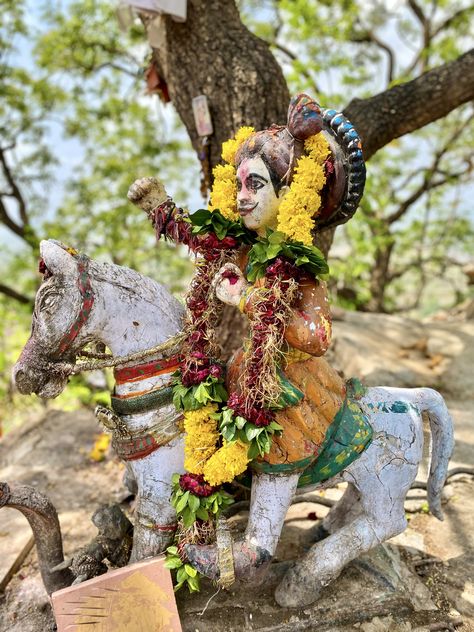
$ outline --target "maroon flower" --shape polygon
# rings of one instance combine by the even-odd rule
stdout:
[[[233,237],[228,236],[221,240],[223,247],[228,248],[233,248],[237,247],[238,243],[236,239]]]
[[[209,360],[208,356],[204,353],[197,351],[195,351],[191,353],[191,357],[201,361],[200,364],[204,364],[203,363],[202,361],[206,361],[206,364]]]
[[[210,369],[210,375],[216,378],[220,378],[222,375],[222,368],[220,365],[214,364],[213,364]]]
[[[267,267],[266,272],[266,277],[272,279],[278,277],[283,280],[288,280],[293,278],[297,279],[301,276],[301,271],[297,266],[286,259],[279,257],[271,264]]]
[[[272,412],[266,409],[255,407],[257,406],[247,406],[244,396],[235,392],[229,396],[227,406],[233,410],[235,414],[244,418],[258,427],[263,427],[269,425],[273,420],[273,416]]]
[[[253,407],[250,411],[249,419],[255,426],[260,427],[264,427],[269,425],[273,420],[273,414],[269,410]]]
[[[208,233],[204,238],[200,240],[199,248],[204,251],[215,250],[229,249],[237,247],[237,240],[232,237],[226,237],[221,240],[213,233]]]
[[[226,269],[221,275],[223,279],[228,279],[231,285],[235,285],[239,279],[239,276],[234,272],[232,270]]]
[[[196,376],[196,380],[197,378],[198,382],[202,382],[206,380],[210,373],[210,369],[209,368],[205,368],[198,371],[197,370]]]
[[[195,495],[199,497],[207,497],[211,495],[217,488],[210,485],[206,482],[203,475],[197,475],[189,473],[185,473],[179,477],[179,485],[183,491],[188,491]]]

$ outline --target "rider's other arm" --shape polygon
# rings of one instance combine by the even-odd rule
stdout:
[[[298,295],[293,310],[293,317],[287,326],[285,332],[285,339],[291,347],[314,356],[323,356],[330,346],[332,331],[331,318],[326,284],[308,275],[304,275],[299,282]],[[252,318],[252,304],[262,283],[258,281],[252,286],[248,287],[241,299],[239,306],[242,312]]]

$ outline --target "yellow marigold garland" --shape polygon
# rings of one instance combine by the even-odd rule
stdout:
[[[277,230],[284,233],[291,240],[301,242],[306,245],[312,245],[312,231],[315,225],[314,218],[319,210],[321,203],[320,193],[326,181],[324,169],[324,163],[330,152],[329,145],[326,139],[322,133],[318,133],[305,141],[305,151],[309,154],[299,159],[295,168],[292,184],[283,199],[278,210],[278,219]]]
[[[248,445],[239,440],[231,442],[224,441],[223,446],[212,455],[205,465],[203,473],[206,480],[210,485],[214,486],[231,481],[245,470],[250,460],[247,455],[248,453]]]
[[[219,438],[219,432],[217,426],[217,421],[210,416],[217,411],[218,406],[214,404],[209,404],[196,410],[189,411],[185,411],[184,416],[184,429],[186,434],[184,451],[185,455],[184,465],[186,470],[194,474],[203,474],[205,465],[209,458],[215,453],[217,442]]]
[[[230,139],[222,144],[222,159],[228,164],[222,165],[217,165],[213,170],[214,182],[210,197],[210,202],[208,208],[211,211],[218,210],[225,218],[236,222],[239,218],[236,206],[237,189],[236,184],[236,180],[235,157],[238,149],[245,140],[255,132],[254,128],[250,127],[241,127],[236,134],[234,139]]]
[[[223,143],[221,156],[224,161],[230,164],[235,165],[235,160],[236,154],[241,144],[247,140],[255,131],[254,127],[244,126],[239,129],[236,134],[234,138],[227,141]]]

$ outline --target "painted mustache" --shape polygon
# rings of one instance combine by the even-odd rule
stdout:
[[[256,204],[250,205],[243,205],[243,204],[238,206],[238,210],[239,214],[243,215],[247,215],[248,214],[254,210],[258,204],[257,202]]]

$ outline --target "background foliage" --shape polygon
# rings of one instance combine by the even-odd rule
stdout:
[[[186,286],[192,268],[185,252],[167,245],[155,249],[153,232],[140,212],[125,201],[129,185],[138,176],[159,174],[178,203],[199,207],[197,162],[185,134],[171,106],[162,106],[157,97],[144,94],[144,72],[150,53],[140,21],[126,33],[120,31],[110,0],[89,0],[39,4],[28,0],[2,0],[0,16],[0,204],[2,277],[0,287],[0,396],[6,403],[6,422],[11,425],[20,407],[32,406],[36,400],[12,396],[9,372],[28,333],[32,298],[40,278],[35,273],[39,240],[47,235],[69,243],[93,256],[130,266],[169,284],[178,294]],[[462,301],[469,291],[461,269],[472,252],[473,237],[472,212],[472,104],[455,110],[451,115],[385,147],[370,160],[367,190],[360,210],[349,224],[339,230],[330,258],[334,297],[346,307],[365,310],[424,314]],[[385,0],[280,0],[261,2],[242,0],[239,5],[245,24],[269,43],[282,66],[292,94],[303,89],[318,96],[322,104],[341,109],[351,97],[364,97],[411,78],[444,61],[455,59],[472,41],[472,6],[459,0],[408,1],[406,5]],[[89,387],[80,380],[64,397],[85,403],[94,398]]]

